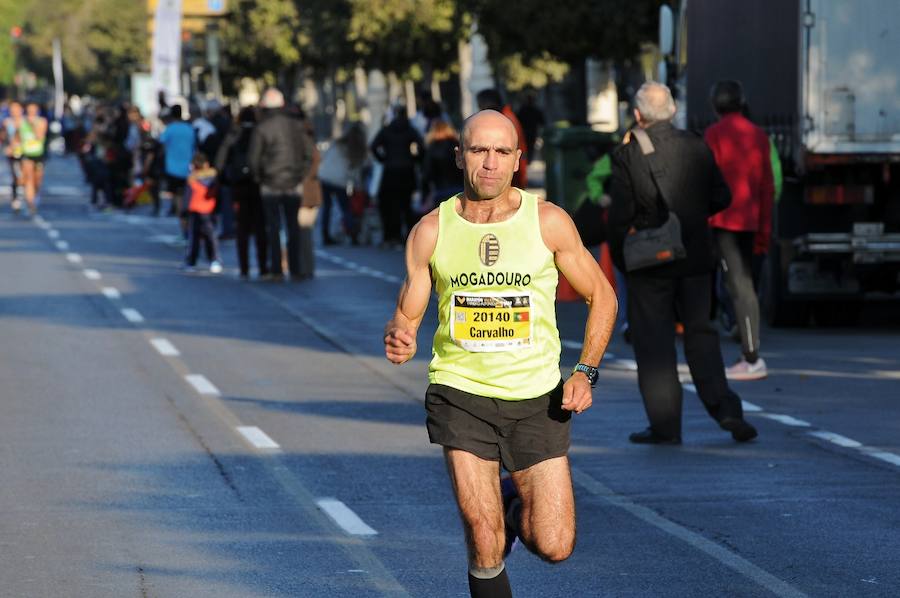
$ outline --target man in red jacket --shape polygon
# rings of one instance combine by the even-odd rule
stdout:
[[[476,100],[479,110],[494,110],[501,113],[513,123],[518,137],[518,148],[521,154],[518,164],[518,169],[513,173],[512,186],[525,190],[528,184],[527,171],[527,161],[526,157],[529,150],[526,141],[526,137],[521,123],[510,105],[503,102],[500,93],[497,89],[490,88],[482,90],[476,95]]]
[[[759,319],[759,305],[752,278],[751,260],[754,252],[763,253],[767,251],[771,233],[774,183],[771,165],[769,140],[765,132],[742,115],[744,100],[742,88],[738,81],[718,81],[711,90],[711,103],[720,120],[706,130],[705,137],[732,195],[731,206],[711,217],[709,221],[716,239],[726,286],[734,304],[742,346],[742,358],[734,365],[726,369],[727,378],[734,380],[755,380],[767,377],[766,364],[760,356]]]

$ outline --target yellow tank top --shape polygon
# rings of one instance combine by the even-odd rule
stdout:
[[[544,244],[540,230],[537,196],[518,190],[522,198],[520,207],[512,217],[503,222],[479,224],[469,222],[457,213],[455,197],[443,202],[439,210],[439,229],[436,247],[430,262],[436,291],[439,298],[439,324],[433,340],[433,357],[429,370],[429,381],[478,395],[507,400],[520,400],[538,397],[552,390],[559,382],[560,341],[555,316],[555,298],[558,276],[553,254]]]

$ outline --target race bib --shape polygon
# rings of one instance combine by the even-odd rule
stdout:
[[[37,139],[26,139],[23,143],[23,150],[26,157],[30,157],[39,156],[43,154],[44,147],[43,142]]]
[[[503,292],[505,293],[454,293],[451,298],[451,318],[450,325],[451,339],[462,348],[471,352],[499,352],[532,347],[533,319],[530,293]]]

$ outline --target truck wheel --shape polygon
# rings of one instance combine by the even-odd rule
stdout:
[[[768,324],[774,327],[803,327],[807,325],[810,313],[808,302],[790,298],[790,294],[787,286],[787,264],[782,262],[782,253],[778,241],[774,240],[772,244],[763,269],[760,287],[761,307]]]

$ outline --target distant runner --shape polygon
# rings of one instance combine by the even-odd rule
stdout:
[[[5,146],[4,151],[11,172],[11,207],[14,212],[19,212],[21,208],[21,200],[18,196],[18,187],[22,179],[21,165],[22,149],[18,134],[19,129],[23,121],[24,110],[20,102],[12,101],[9,106],[9,116],[3,120],[2,133]]]
[[[30,102],[26,108],[26,116],[17,131],[22,153],[22,177],[25,190],[25,198],[31,216],[36,213],[40,190],[42,184],[48,123],[44,117],[40,116],[38,103]]]

